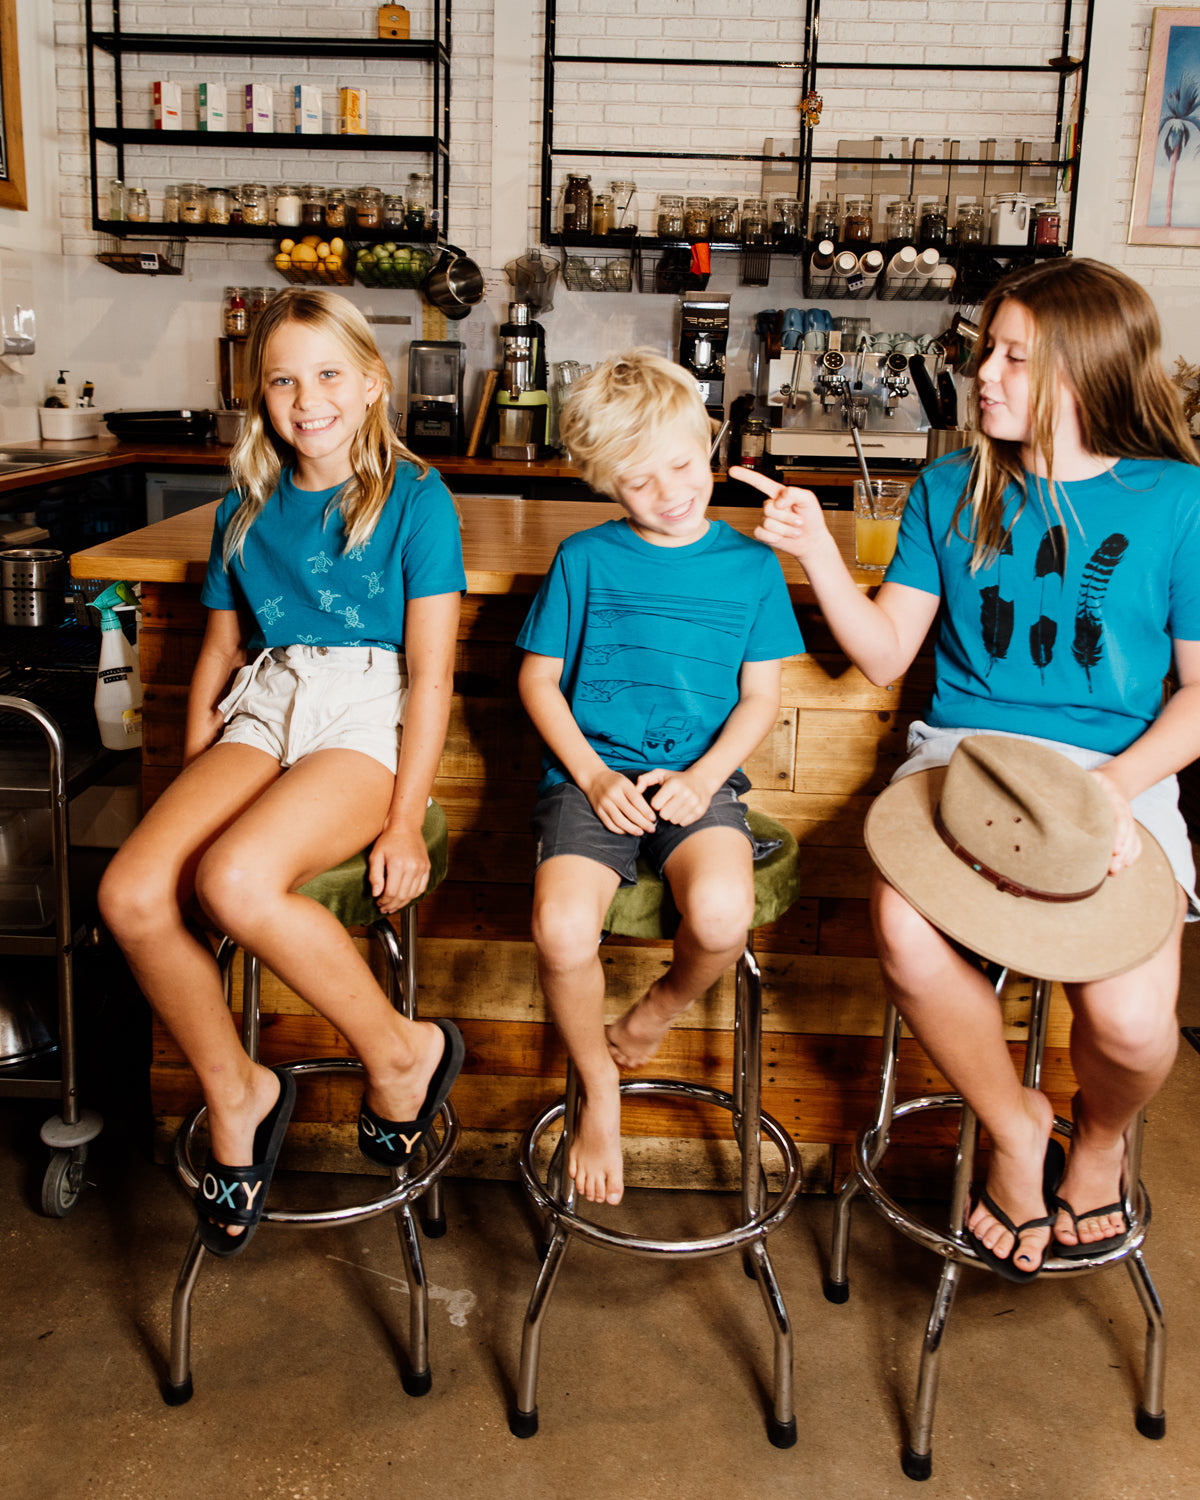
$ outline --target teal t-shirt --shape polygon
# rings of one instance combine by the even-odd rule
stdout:
[[[560,684],[581,731],[608,766],[637,773],[657,766],[679,771],[693,764],[712,744],[737,703],[742,662],[780,659],[805,650],[778,559],[766,545],[743,536],[721,521],[711,520],[704,536],[685,547],[663,547],[644,541],[621,519],[570,536],[560,546],[519,635],[518,647],[564,661]],[[569,778],[563,767],[547,752],[540,791]]]
[[[1200,640],[1200,468],[1176,461],[1123,459],[1097,478],[1060,485],[1064,528],[1040,497],[1029,475],[1029,496],[1005,550],[990,567],[970,574],[970,542],[949,534],[954,510],[969,477],[969,456],[959,452],[935,463],[920,475],[908,497],[895,557],[885,579],[940,596],[942,607],[936,642],[935,690],[926,719],[935,726],[1002,730],[1023,733],[1116,755],[1137,740],[1161,710],[1163,682],[1171,666],[1172,639]],[[1011,520],[1020,497],[1010,486],[1004,518]]]
[[[403,647],[405,606],[408,600],[464,590],[465,582],[459,525],[453,502],[441,478],[432,469],[421,480],[412,464],[399,464],[393,488],[369,540],[347,553],[341,514],[329,505],[340,487],[313,492],[296,488],[289,469],[247,534],[241,561],[235,554],[227,570],[222,561],[223,536],[241,502],[232,490],[218,506],[202,602],[212,609],[249,608],[256,622],[249,649],[297,644],[332,646],[378,645],[392,650]]]

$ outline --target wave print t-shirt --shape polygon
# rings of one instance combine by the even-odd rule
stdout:
[[[937,636],[935,692],[926,718],[934,726],[1007,730],[1118,755],[1140,736],[1161,710],[1164,679],[1170,669],[1172,639],[1200,640],[1200,467],[1164,460],[1122,460],[1102,476],[1059,486],[1063,527],[1028,475],[1029,495],[1004,551],[989,567],[970,573],[971,543],[949,533],[954,509],[969,478],[969,457],[951,454],[921,473],[908,498],[895,557],[885,579],[940,596],[942,608]],[[1021,497],[1012,485],[1006,494],[1005,520],[1011,520]]]

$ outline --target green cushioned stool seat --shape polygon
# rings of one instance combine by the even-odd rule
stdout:
[[[311,897],[332,913],[345,927],[368,927],[380,919],[381,914],[371,893],[367,877],[369,851],[363,851],[324,872],[300,888],[300,893]],[[448,868],[448,830],[444,812],[434,801],[427,808],[422,830],[431,865],[428,883],[417,902],[437,888],[446,876]]]
[[[795,836],[779,823],[757,810],[747,809],[749,826],[756,839],[779,842],[780,847],[753,865],[755,903],[752,927],[757,928],[779,919],[799,897],[798,846]],[[661,939],[673,937],[679,922],[668,884],[639,859],[637,885],[620,888],[614,896],[605,919],[604,930],[608,933],[636,938]]]

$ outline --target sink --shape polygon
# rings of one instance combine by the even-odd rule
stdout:
[[[0,476],[51,465],[58,465],[103,454],[107,450],[101,449],[93,450],[77,450],[61,453],[48,453],[44,451],[34,451],[24,452],[12,450],[0,450]]]

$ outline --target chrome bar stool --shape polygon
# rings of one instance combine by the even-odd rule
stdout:
[[[861,1129],[856,1139],[852,1167],[836,1204],[830,1265],[824,1288],[827,1300],[843,1304],[849,1297],[848,1262],[850,1218],[854,1200],[861,1191],[891,1226],[944,1260],[925,1330],[908,1443],[902,1455],[902,1471],[913,1480],[927,1480],[932,1470],[932,1431],[943,1340],[964,1265],[988,1269],[964,1237],[963,1224],[969,1206],[978,1124],[970,1106],[956,1092],[922,1096],[896,1104],[895,1099],[902,1021],[894,1005],[888,1004],[884,1024],[880,1081],[875,1118]],[[1139,1176],[1144,1118],[1140,1115],[1128,1131],[1126,1176],[1123,1185],[1124,1210],[1130,1233],[1125,1243],[1093,1256],[1047,1259],[1041,1274],[1056,1277],[1084,1274],[1124,1260],[1147,1321],[1142,1402],[1136,1416],[1136,1429],[1149,1439],[1165,1436],[1163,1400],[1165,1325],[1162,1307],[1141,1251],[1151,1217],[1149,1198]],[[928,1110],[959,1110],[960,1122],[947,1228],[939,1229],[899,1205],[880,1183],[877,1174],[887,1151],[892,1124]],[[1039,1087],[1049,1013],[1051,983],[1037,978],[1033,983],[1023,1076],[1026,1087]],[[988,964],[998,999],[1008,972]],[[1069,1136],[1072,1123],[1056,1115],[1054,1133]]]
[[[401,1374],[403,1389],[411,1396],[425,1395],[433,1383],[428,1358],[428,1287],[411,1205],[422,1196],[425,1234],[434,1239],[445,1232],[440,1177],[454,1156],[459,1136],[459,1122],[452,1103],[442,1105],[440,1135],[431,1136],[423,1146],[424,1165],[391,1169],[387,1189],[363,1202],[345,1207],[301,1211],[267,1208],[261,1222],[308,1227],[345,1225],[393,1211],[410,1289],[410,1367]],[[379,912],[367,884],[367,854],[359,854],[314,879],[300,889],[329,910],[347,927],[365,926],[383,958],[384,985],[390,1001],[410,1019],[416,1019],[416,906],[444,880],[448,865],[448,834],[444,812],[431,802],[422,827],[432,867],[425,892],[399,913],[400,934]],[[194,1394],[190,1363],[191,1300],[206,1253],[197,1229],[184,1258],[173,1297],[169,1372],[161,1388],[168,1405],[183,1405]],[[256,955],[243,951],[242,1040],[250,1057],[259,1056],[260,965]],[[192,1147],[207,1106],[201,1105],[185,1119],[174,1141],[175,1172],[194,1194],[200,1177]],[[278,1065],[299,1079],[362,1072],[358,1059],[332,1057],[300,1060]],[[229,999],[232,964],[238,946],[225,936],[217,953]]]
[[[787,1448],[797,1441],[792,1394],[793,1339],[791,1325],[767,1251],[766,1238],[790,1213],[801,1184],[800,1156],[788,1131],[761,1108],[762,997],[760,972],[753,953],[753,929],[779,918],[798,896],[797,843],[780,824],[751,809],[748,821],[756,838],[780,840],[780,847],[755,865],[755,909],[752,928],[737,967],[732,1091],[668,1079],[631,1079],[620,1082],[621,1099],[652,1097],[704,1102],[729,1111],[741,1158],[742,1213],[736,1227],[704,1237],[672,1239],[648,1238],[607,1228],[576,1212],[576,1189],[566,1170],[578,1093],[575,1069],[568,1064],[565,1096],[536,1118],[522,1137],[518,1161],[523,1185],[547,1224],[542,1265],[525,1316],[516,1406],[508,1424],[515,1437],[530,1438],[538,1431],[537,1384],[543,1322],[571,1237],[632,1256],[695,1259],[741,1250],[748,1274],[756,1278],[771,1322],[774,1339],[774,1400],[767,1436],[776,1447]],[[618,891],[606,916],[605,933],[648,938],[669,937],[673,910],[665,883],[640,864],[638,884]],[[783,1183],[778,1192],[770,1194],[760,1161],[763,1133],[772,1141],[782,1159]],[[561,1121],[562,1131],[544,1181],[534,1161],[543,1133]]]

